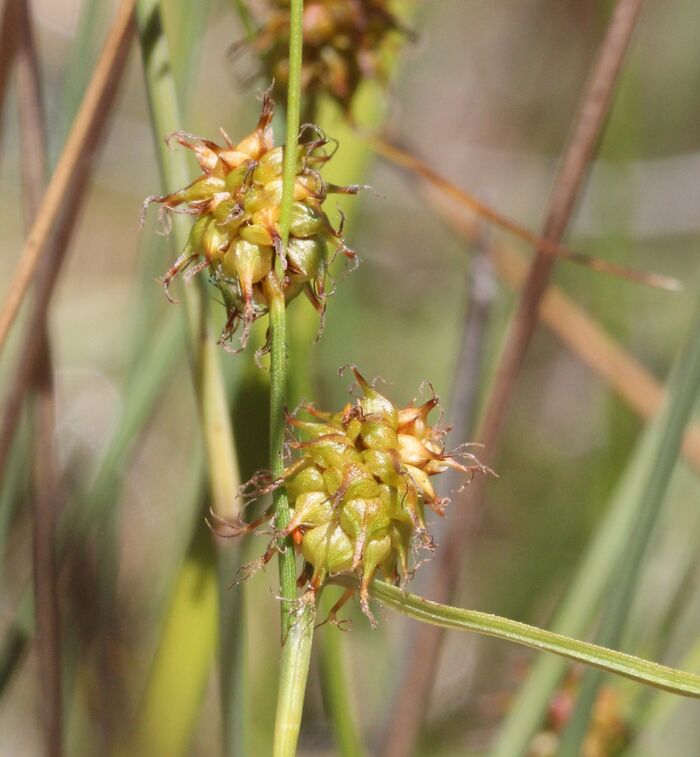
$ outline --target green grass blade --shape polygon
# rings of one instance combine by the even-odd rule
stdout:
[[[2,478],[2,484],[0,488],[0,588],[4,585],[3,574],[5,551],[13,518],[28,482],[28,463],[30,459],[29,446],[29,428],[26,419],[20,419],[17,431],[14,436],[5,474]]]
[[[697,320],[683,364],[679,364],[670,390],[672,399],[663,412],[646,431],[581,564],[553,625],[556,631],[569,635],[582,635],[588,630],[614,575],[617,584],[620,578],[617,570],[620,557],[629,548],[631,537],[643,528],[653,528],[650,518],[655,522],[657,508],[673,468],[680,438],[697,393],[698,354]],[[495,757],[515,757],[521,754],[542,722],[552,695],[567,666],[562,661],[542,658],[535,663],[528,679],[519,691],[494,750]]]
[[[256,25],[253,17],[251,13],[246,0],[233,0],[233,7],[235,8],[247,37],[250,39],[254,36],[256,29]]]
[[[630,529],[635,523],[642,486],[643,473],[651,466],[654,452],[659,442],[661,430],[658,418],[645,431],[619,484],[580,564],[552,624],[553,631],[571,636],[582,636],[590,628]],[[520,686],[498,738],[493,753],[494,757],[515,757],[523,753],[535,732],[539,729],[547,711],[551,697],[569,666],[564,660],[543,656],[534,662],[527,680]]]
[[[124,753],[141,757],[153,755],[181,755],[187,753],[199,713],[199,709],[216,651],[218,588],[214,551],[209,535],[201,529],[195,529],[195,540],[179,573],[166,614],[151,673],[151,681],[156,681],[159,685],[149,685],[140,707],[137,730],[133,742]]]
[[[138,371],[134,373],[125,393],[125,403],[88,493],[77,505],[76,517],[67,517],[65,528],[74,536],[76,529],[83,533],[100,518],[103,511],[114,499],[114,494],[130,451],[135,443],[144,424],[152,414],[162,394],[163,385],[172,374],[175,367],[184,357],[182,333],[182,319],[174,312],[171,317],[166,317],[161,325],[152,336],[142,356]]]
[[[380,581],[374,581],[370,592],[376,600],[412,618],[449,629],[471,631],[524,645],[542,651],[550,652],[657,688],[688,697],[700,698],[700,676],[668,667],[623,653],[495,615],[438,604],[405,592],[398,588]]]
[[[167,4],[162,10],[168,14],[165,20],[166,30],[172,31],[168,36],[172,41],[172,63],[182,109],[186,112],[190,102],[191,90],[197,78],[192,75],[192,69],[196,67],[198,49],[203,42],[212,5],[212,0],[199,0],[195,4],[189,0],[176,0]],[[172,24],[168,23],[172,18]]]
[[[700,307],[698,307],[687,341],[680,353],[670,382],[668,399],[662,412],[661,431],[651,466],[643,478],[644,484],[634,525],[628,532],[625,548],[621,552],[610,589],[611,595],[598,637],[603,645],[619,646],[636,590],[645,556],[663,508],[666,493],[679,456],[683,435],[700,392]],[[600,675],[587,674],[582,684],[577,704],[562,745],[562,755],[577,755],[586,732],[591,711],[602,679]]]
[[[224,518],[235,514],[236,498],[240,483],[224,382],[219,362],[219,354],[211,328],[207,296],[201,283],[196,287],[185,287],[185,308],[187,312],[195,382],[198,396],[206,450],[213,510]],[[171,64],[168,42],[163,30],[159,3],[155,0],[141,0],[137,5],[137,22],[140,35],[147,91],[164,187],[169,191],[187,185],[191,178],[187,160],[182,152],[169,152],[161,137],[183,126]],[[198,638],[198,645],[215,650],[217,643],[219,612],[240,624],[240,614],[228,613],[229,607],[219,609],[215,601],[200,609],[207,616],[196,618],[186,614],[169,613],[163,630],[162,643],[179,634],[190,635],[200,627],[204,635]],[[194,725],[201,700],[186,696],[188,683],[181,676],[176,693],[169,689],[167,676],[157,674],[170,666],[153,669],[148,686],[147,699],[181,697],[181,704],[192,712],[187,721]],[[173,217],[173,240],[178,250],[183,249],[189,234],[189,224],[181,215]],[[196,685],[209,673],[212,657],[201,655],[198,660],[198,668],[182,668],[181,675],[188,674]],[[207,563],[208,579],[221,602],[230,598],[218,591],[220,580],[227,581],[231,576],[218,577],[216,558]],[[181,754],[186,751],[190,735],[182,732],[179,742],[170,754]],[[181,592],[177,591],[172,596],[173,605],[178,602]],[[235,683],[237,676],[233,674],[224,679]],[[142,732],[149,732],[151,726],[142,723]],[[238,634],[231,626],[226,632]],[[230,713],[230,708],[224,704],[225,713]],[[170,645],[170,655],[177,653]],[[236,660],[227,660],[226,664],[234,664]],[[177,658],[173,658],[173,665],[177,665]]]
[[[61,106],[58,117],[58,125],[54,132],[56,138],[51,147],[62,149],[90,79],[94,63],[99,55],[101,39],[109,17],[110,5],[106,0],[89,0],[81,5],[76,35],[71,46],[71,55],[66,70],[61,93]],[[57,153],[51,155],[51,164],[55,164]]]
[[[325,627],[319,640],[321,682],[325,705],[333,728],[338,752],[341,757],[361,757],[365,752],[354,719],[344,667],[343,650],[343,640],[339,629],[332,627]]]
[[[313,602],[308,602],[292,611],[292,618],[284,643],[280,665],[280,671],[273,753],[274,757],[293,757],[296,753],[296,747],[299,733],[314,630],[315,608]]]

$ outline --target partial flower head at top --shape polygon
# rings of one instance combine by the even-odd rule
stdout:
[[[326,94],[334,99],[347,111],[359,84],[365,79],[377,79],[384,83],[389,76],[382,58],[388,40],[398,33],[406,36],[411,34],[392,11],[391,0],[307,0],[304,4],[302,90],[312,100],[319,94]],[[275,81],[275,95],[281,98],[285,98],[288,78],[288,62],[290,15],[290,0],[270,0],[267,18],[253,44],[257,52],[264,58],[267,75]]]
[[[342,224],[336,231],[321,206],[329,193],[356,194],[360,186],[341,187],[325,183],[318,171],[334,154],[326,148],[330,142],[317,127],[308,124],[301,127],[298,144],[297,169],[288,246],[284,249],[279,226],[283,179],[283,147],[275,147],[271,126],[274,104],[269,91],[263,98],[262,112],[255,130],[235,146],[222,129],[225,146],[179,131],[166,138],[169,143],[174,140],[193,151],[203,173],[187,187],[167,195],[147,197],[143,210],[152,202],[160,203],[166,210],[191,215],[195,219],[186,248],[162,279],[166,294],[173,278],[188,268],[186,280],[207,268],[212,282],[220,292],[227,311],[227,322],[222,334],[222,342],[227,346],[238,326],[242,323],[241,348],[245,346],[252,323],[268,312],[271,280],[275,275],[275,262],[279,260],[284,273],[281,285],[287,303],[303,291],[322,317],[329,292],[329,266],[339,251],[354,263],[357,255],[346,246],[342,236]]]
[[[433,550],[434,545],[425,520],[425,505],[442,517],[449,500],[437,496],[431,478],[450,468],[465,475],[467,484],[475,474],[487,471],[464,447],[448,454],[442,440],[449,429],[428,423],[428,417],[439,401],[435,395],[422,404],[398,408],[363,379],[360,372],[352,368],[362,395],[337,413],[322,412],[306,404],[307,420],[289,417],[289,427],[303,437],[289,444],[296,459],[288,465],[280,479],[273,481],[269,475],[257,474],[245,492],[252,498],[284,485],[293,511],[289,524],[278,536],[291,536],[305,563],[299,584],[307,584],[312,597],[330,577],[352,573],[359,579],[361,608],[374,624],[368,602],[368,585],[379,571],[390,582],[404,584],[416,569],[415,555],[419,549]],[[274,516],[272,509],[253,523],[218,521],[215,529],[223,536],[233,536],[256,529]],[[248,567],[253,569],[264,565],[275,552],[278,541],[274,539],[264,556]]]

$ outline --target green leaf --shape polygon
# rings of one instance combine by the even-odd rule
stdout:
[[[668,399],[661,415],[661,431],[651,466],[642,477],[643,484],[635,523],[628,531],[625,545],[619,556],[599,634],[600,643],[616,646],[620,643],[631,606],[635,596],[646,554],[665,501],[667,490],[679,456],[683,435],[700,391],[700,311],[699,307],[688,337],[679,354],[670,383]],[[567,729],[562,747],[562,754],[578,754],[587,729],[591,713],[601,681],[600,675],[587,674],[582,683],[574,713]]]
[[[414,619],[451,629],[475,632],[513,642],[551,653],[635,680],[641,683],[684,696],[700,698],[700,676],[678,670],[623,653],[495,615],[477,611],[457,608],[432,602],[380,581],[373,581],[370,592],[376,600]],[[341,582],[346,583],[349,579],[343,578]]]

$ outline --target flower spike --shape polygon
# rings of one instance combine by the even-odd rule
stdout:
[[[290,522],[278,536],[291,536],[296,550],[305,558],[299,581],[314,596],[325,582],[340,574],[356,574],[360,582],[360,606],[372,625],[376,623],[369,607],[368,591],[371,580],[379,573],[392,583],[405,584],[422,561],[413,558],[418,550],[432,551],[436,547],[426,525],[424,509],[427,504],[436,515],[443,516],[449,500],[436,495],[431,478],[450,467],[464,474],[467,484],[475,474],[489,472],[469,453],[458,450],[450,454],[443,447],[444,430],[429,423],[428,416],[438,403],[436,395],[418,407],[398,408],[367,381],[355,366],[350,366],[361,395],[336,413],[322,412],[308,405],[300,407],[311,420],[287,416],[289,430],[303,437],[289,445],[296,457],[276,482],[261,473],[246,491],[265,493],[279,486],[285,485],[292,510]],[[273,516],[271,511],[246,528],[237,524],[220,524],[223,536],[251,531]],[[257,560],[251,568],[261,568],[273,548],[271,543],[262,559]],[[336,623],[337,605],[329,618]]]
[[[235,146],[223,129],[224,146],[181,130],[166,137],[168,145],[176,143],[192,150],[203,173],[186,187],[170,194],[145,198],[143,214],[152,202],[160,204],[163,210],[191,215],[194,221],[186,249],[164,275],[162,282],[166,295],[170,299],[169,287],[173,279],[183,273],[186,281],[208,268],[210,281],[219,289],[228,315],[220,340],[229,351],[238,352],[246,346],[252,324],[268,312],[267,279],[272,276],[278,260],[284,273],[282,286],[287,303],[303,291],[323,319],[327,299],[334,289],[327,285],[330,264],[339,252],[354,262],[355,254],[346,246],[341,230],[335,230],[321,205],[329,193],[356,194],[357,186],[341,187],[326,184],[318,171],[332,156],[336,148],[321,130],[305,123],[299,134],[296,180],[288,249],[283,248],[279,224],[282,193],[283,147],[275,147],[271,126],[274,110],[272,95],[269,91],[264,94],[261,114],[255,129]],[[232,336],[241,326],[240,349],[231,347]]]

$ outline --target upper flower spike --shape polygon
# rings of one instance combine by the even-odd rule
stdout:
[[[303,45],[302,90],[312,102],[318,94],[326,94],[335,99],[347,112],[359,85],[363,80],[376,78],[383,82],[388,78],[385,63],[385,48],[388,41],[397,32],[407,36],[412,34],[391,11],[392,2],[388,0],[305,0],[303,19]],[[261,54],[265,63],[267,76],[275,81],[275,94],[282,99],[286,96],[289,66],[288,62],[290,17],[289,0],[270,0],[267,18],[253,44],[257,52]]]
[[[307,125],[301,128],[297,150],[297,173],[288,246],[283,250],[279,223],[282,195],[283,147],[275,147],[271,124],[275,108],[270,91],[264,94],[261,115],[253,132],[235,145],[223,130],[224,145],[180,131],[167,136],[168,143],[175,141],[193,151],[203,173],[187,187],[167,195],[147,197],[143,210],[153,201],[171,211],[192,215],[195,219],[186,248],[162,279],[166,294],[173,278],[191,266],[186,278],[208,268],[211,280],[222,294],[228,317],[221,339],[226,346],[239,324],[243,324],[241,348],[245,346],[252,323],[268,311],[265,279],[274,274],[276,258],[280,259],[284,272],[283,291],[288,302],[303,291],[322,316],[326,306],[328,268],[338,252],[355,262],[356,254],[346,246],[340,230],[335,230],[321,206],[328,193],[356,194],[359,186],[338,187],[324,182],[318,170],[333,156],[326,148],[329,141],[318,128]]]

